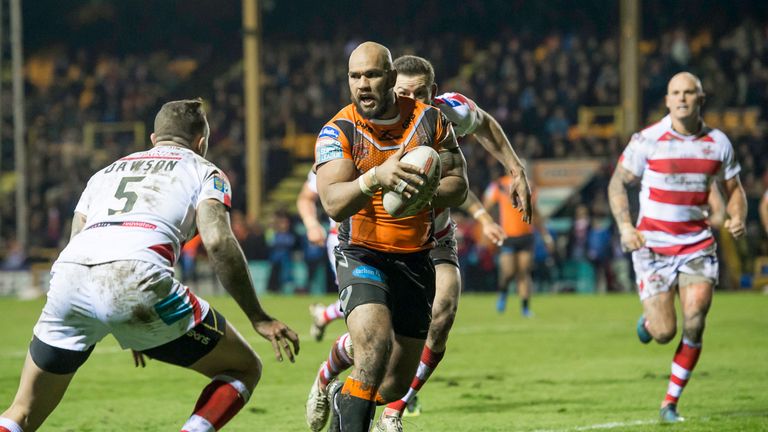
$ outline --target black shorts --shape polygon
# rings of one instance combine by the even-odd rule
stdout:
[[[205,318],[196,326],[180,337],[162,345],[142,351],[142,353],[153,359],[184,367],[188,367],[212,351],[219,341],[225,335],[226,327],[226,319],[211,307]]]
[[[435,293],[435,270],[428,251],[407,254],[387,253],[356,246],[345,245],[337,247],[335,251],[341,303],[341,307],[346,318],[358,305],[376,303],[385,305],[391,310],[393,331],[398,335],[422,339],[426,339],[431,319],[431,311]]]
[[[501,253],[514,253],[526,251],[533,251],[534,243],[534,234],[527,234],[521,236],[509,237],[505,239],[501,247]]]

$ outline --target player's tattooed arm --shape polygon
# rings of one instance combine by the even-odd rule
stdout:
[[[617,225],[627,224],[631,224],[631,217],[629,209],[629,204],[626,186],[631,185],[635,185],[639,182],[639,178],[626,169],[619,165],[616,168],[610,180],[608,187],[608,197],[611,210]]]
[[[628,185],[634,185],[639,182],[639,178],[620,165],[615,169],[608,186],[608,195],[610,207],[614,218],[620,231],[622,247],[627,252],[633,251],[642,247],[645,242],[644,238],[640,232],[638,232],[632,223],[629,208],[629,202],[626,187]]]
[[[197,209],[196,223],[204,245],[212,262],[217,276],[223,286],[234,299],[250,320],[253,327],[260,335],[271,342],[278,360],[282,361],[283,351],[293,363],[295,354],[299,352],[299,343],[297,334],[281,322],[268,315],[261,306],[250,276],[245,256],[231,229],[229,214],[227,208],[220,202],[212,199],[208,199],[201,202]]]
[[[455,135],[451,127],[451,129],[443,144],[443,148],[439,153],[441,164],[441,179],[435,194],[432,200],[433,207],[441,208],[456,207],[460,206],[465,200],[468,192],[468,183],[466,167],[466,161],[456,141]]]
[[[269,318],[257,299],[256,292],[250,279],[245,257],[231,229],[229,214],[225,206],[216,200],[208,199],[200,203],[197,210],[197,227],[217,275],[223,286],[233,297],[249,318],[255,320]]]
[[[86,222],[86,215],[75,211],[72,221],[71,233],[70,240],[80,233],[84,229]]]

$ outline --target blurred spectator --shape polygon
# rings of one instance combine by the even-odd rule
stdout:
[[[297,237],[292,230],[291,221],[290,217],[286,211],[280,211],[275,214],[271,233],[268,237],[268,244],[270,249],[269,258],[271,265],[271,269],[268,287],[269,292],[280,293],[287,286],[293,284],[294,280],[293,275],[293,263],[292,256],[294,248],[297,246]]]

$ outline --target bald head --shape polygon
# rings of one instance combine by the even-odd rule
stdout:
[[[349,67],[351,71],[353,69],[353,65],[357,66],[364,63],[364,64],[373,65],[385,71],[393,70],[393,63],[391,54],[388,48],[375,42],[367,41],[357,46],[352,52],[349,59]]]
[[[700,79],[695,75],[689,72],[684,71],[676,74],[672,77],[668,83],[668,94],[670,93],[670,89],[674,88],[694,86],[700,96],[704,94],[702,85]]]
[[[371,119],[384,119],[393,117],[397,115],[396,99],[393,89],[398,74],[394,69],[390,51],[382,45],[374,42],[366,42],[359,45],[350,55],[348,77],[351,99],[358,111],[363,117]]]

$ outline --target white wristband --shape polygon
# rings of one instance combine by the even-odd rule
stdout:
[[[477,219],[485,213],[487,213],[486,209],[484,208],[480,208],[473,213],[472,217],[475,219]]]
[[[366,184],[365,177],[366,174],[364,174],[358,177],[358,183],[361,191],[366,195],[370,197],[374,196],[374,191]]]

